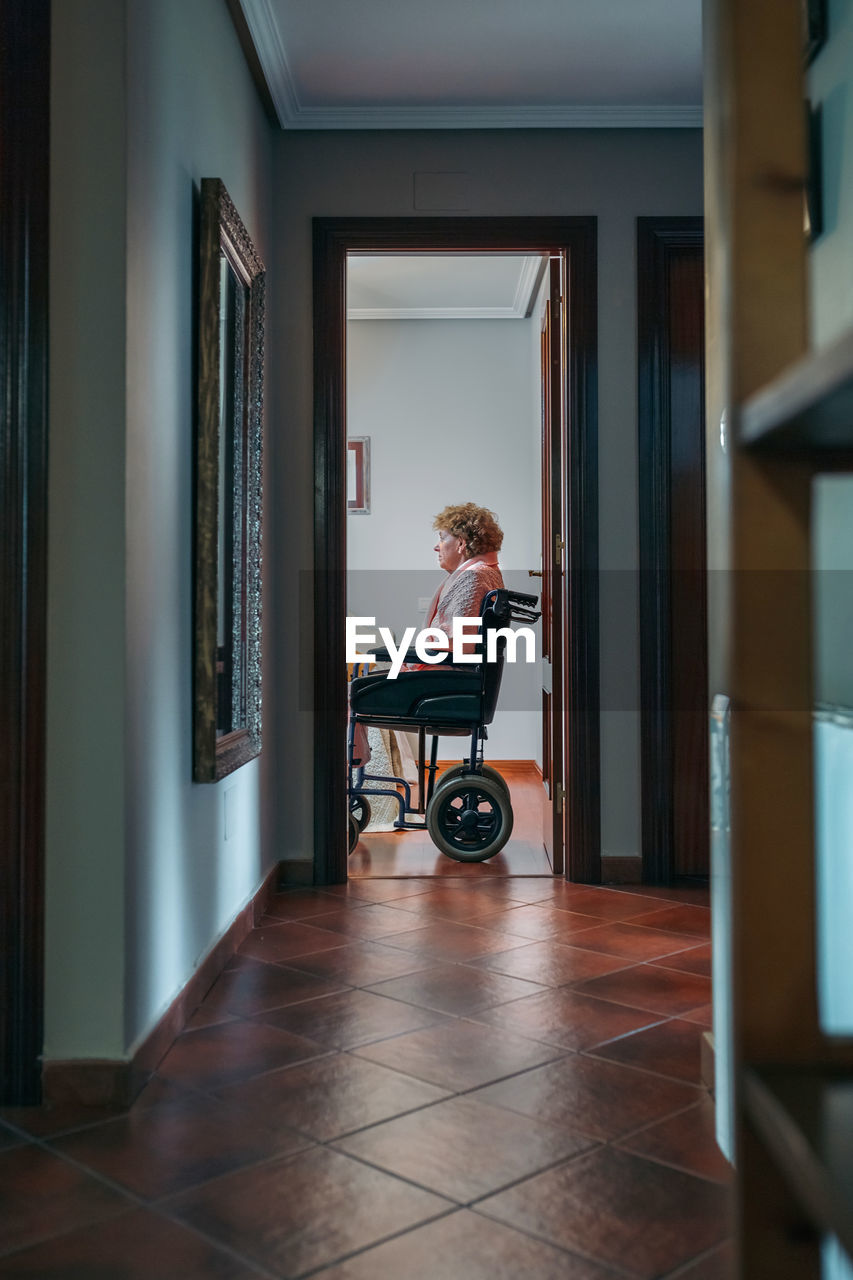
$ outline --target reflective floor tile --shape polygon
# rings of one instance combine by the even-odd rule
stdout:
[[[373,992],[456,1016],[463,1016],[481,1009],[542,992],[547,989],[540,984],[515,978],[470,965],[455,964],[435,966],[417,973],[385,981],[370,987]]]
[[[725,1239],[730,1229],[730,1206],[728,1193],[721,1185],[608,1148],[599,1148],[481,1202],[477,1210],[551,1242],[647,1280],[661,1276]]]
[[[55,1149],[144,1198],[159,1199],[239,1167],[275,1155],[287,1155],[311,1145],[309,1139],[254,1108],[249,1115],[244,1107],[201,1096],[140,1110],[133,1109],[127,1116],[54,1140]]]
[[[92,1226],[82,1227],[0,1260],[0,1276],[15,1280],[102,1280],[163,1280],[178,1276],[182,1280],[257,1280],[257,1271],[229,1255],[191,1230],[146,1211],[134,1211]]]
[[[336,1144],[341,1150],[464,1204],[590,1147],[590,1139],[553,1125],[536,1122],[506,1110],[494,1107],[465,1095],[363,1131]]]
[[[579,992],[668,1016],[675,1016],[685,1013],[709,1002],[711,994],[710,979],[689,973],[682,973],[649,964],[642,964],[588,981],[577,988]]]
[[[240,1020],[183,1034],[175,1042],[158,1067],[160,1076],[180,1082],[191,1082],[194,1087],[205,1090],[216,1089],[234,1081],[320,1055],[327,1051],[324,1047],[305,1038],[259,1022]]]
[[[291,1158],[274,1161],[226,1176],[168,1202],[169,1212],[248,1258],[253,1259],[287,1280],[312,1269],[326,1266],[354,1252],[443,1213],[451,1203],[328,1148],[318,1147]]]
[[[555,1125],[561,1124],[600,1140],[610,1140],[697,1103],[702,1097],[701,1091],[692,1086],[581,1055],[569,1055],[556,1061],[476,1091],[478,1099],[514,1110],[535,1119],[546,1117]]]
[[[561,1053],[559,1049],[504,1031],[471,1022],[455,1021],[357,1049],[356,1054],[454,1091],[470,1089],[552,1059]]]
[[[459,1211],[416,1229],[399,1238],[378,1246],[318,1274],[314,1280],[461,1280],[547,1280],[617,1280],[616,1273],[467,1210]]]
[[[440,1020],[441,1014],[361,989],[351,989],[343,992],[258,1015],[265,1022],[280,1028],[293,1035],[303,1037],[329,1048],[346,1049],[366,1044],[430,1025]]]
[[[219,1094],[225,1101],[250,1105],[272,1125],[288,1125],[321,1141],[327,1141],[448,1097],[448,1091],[350,1054],[336,1053],[323,1058],[230,1087]]]

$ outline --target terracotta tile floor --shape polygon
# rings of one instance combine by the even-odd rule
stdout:
[[[729,1171],[713,1140],[713,1106],[699,1081],[699,1046],[710,997],[707,893],[575,887],[558,880],[467,875],[456,879],[359,880],[332,889],[283,891],[218,980],[133,1107],[120,1114],[66,1107],[0,1112],[0,1277],[50,1277],[54,1280],[200,1280],[315,1276],[333,1280],[645,1280],[657,1277],[722,1280],[731,1273]]]

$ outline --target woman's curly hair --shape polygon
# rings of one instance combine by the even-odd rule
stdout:
[[[443,530],[464,540],[468,557],[499,550],[503,541],[503,533],[493,512],[472,503],[446,506],[435,518],[432,526],[437,530]]]

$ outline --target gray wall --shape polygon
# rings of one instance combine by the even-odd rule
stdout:
[[[67,0],[53,6],[51,163],[47,741],[45,1053],[47,1057],[114,1056],[123,1048],[125,745],[124,503],[125,499],[124,437],[126,260],[125,255],[125,11],[115,0]]]
[[[262,112],[224,2],[213,0],[65,0],[54,5],[51,249],[51,383],[46,1057],[125,1057],[160,1015],[262,880],[258,762],[214,787],[191,783],[193,345],[197,195],[202,176],[222,177],[261,254],[269,256],[270,128]],[[226,791],[235,829],[226,841],[223,820]]]
[[[309,860],[312,856],[312,726],[310,706],[312,644],[310,611],[300,609],[300,587],[312,565],[313,529],[311,267],[311,217],[321,215],[413,216],[413,172],[458,171],[470,174],[466,215],[596,215],[599,229],[599,370],[600,562],[604,572],[619,571],[620,590],[605,591],[602,624],[602,838],[605,855],[637,854],[640,830],[638,745],[636,368],[635,221],[639,215],[686,215],[702,213],[702,151],[699,131],[518,131],[296,133],[279,135],[275,150],[276,270],[279,292],[271,301],[270,433],[268,474],[273,490],[266,571],[270,605],[267,621],[268,653],[296,657],[269,663],[265,696],[274,735],[268,733],[265,766],[276,800],[270,808],[267,838],[279,856]]]

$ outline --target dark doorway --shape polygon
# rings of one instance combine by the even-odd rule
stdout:
[[[314,694],[315,747],[315,883],[342,883],[347,876],[346,781],[339,757],[346,726],[346,668],[343,661],[346,589],[345,454],[345,286],[347,253],[535,251],[564,255],[568,265],[569,353],[564,391],[567,423],[566,494],[568,532],[564,572],[566,643],[569,665],[564,732],[566,743],[564,807],[568,850],[567,875],[572,880],[595,883],[600,877],[597,521],[596,336],[596,221],[590,218],[420,219],[314,219],[315,451],[315,576],[314,599],[315,669]]]
[[[707,877],[709,871],[708,733],[704,377],[704,278],[702,218],[642,218],[638,224],[639,455],[641,688],[642,851],[644,883],[663,883],[681,877]]]
[[[39,1102],[41,1082],[43,955],[44,780],[45,740],[48,282],[48,203],[50,0],[5,4],[0,12],[0,185],[3,195],[0,217],[0,333],[0,377],[5,407],[0,462],[0,539],[4,550],[0,572],[0,615],[4,619],[0,653],[0,929],[4,943],[0,985],[0,1103],[21,1105]]]

